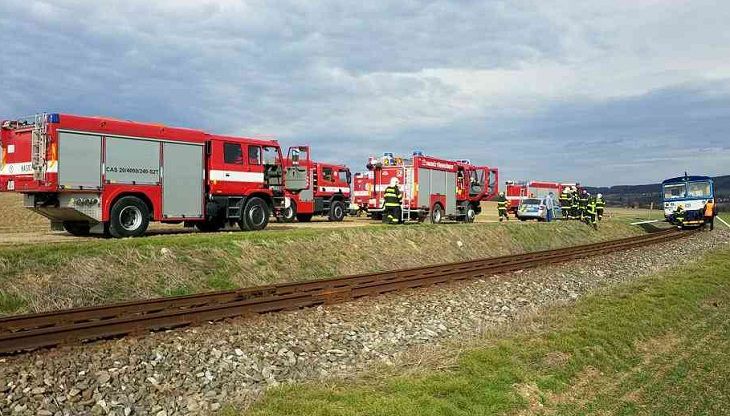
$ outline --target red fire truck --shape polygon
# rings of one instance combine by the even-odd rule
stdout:
[[[538,198],[542,199],[552,192],[556,201],[558,200],[559,196],[566,187],[575,187],[580,190],[581,189],[578,183],[566,183],[542,181],[506,181],[506,192],[505,196],[509,203],[508,207],[508,211],[516,215],[518,207],[521,201],[526,198]]]
[[[367,166],[372,172],[372,192],[368,202],[368,213],[375,219],[382,219],[384,202],[383,194],[393,178],[397,178],[403,193],[402,212],[401,221],[412,220],[424,221],[428,217],[432,223],[439,223],[444,219],[468,222],[472,222],[481,211],[480,202],[492,197],[497,193],[498,169],[484,166],[476,166],[465,160],[453,161],[427,156],[415,151],[411,158],[395,157],[387,152],[382,159],[370,158]]]
[[[352,194],[352,202],[350,210],[350,214],[359,216],[364,212],[368,212],[368,204],[373,188],[373,172],[371,171],[361,173],[359,172],[354,174],[352,186],[353,189]]]
[[[311,160],[309,146],[295,146],[289,148],[288,156],[285,160],[286,171],[300,170],[300,176],[304,176],[307,180],[305,187],[296,191],[287,190],[285,194],[289,197],[290,202],[287,207],[281,210],[280,217],[283,222],[290,222],[296,220],[303,222],[309,222],[315,214],[327,216],[330,221],[342,221],[346,215],[350,200],[350,190],[351,174],[348,166],[316,162]]]
[[[29,119],[4,121],[1,125],[2,165],[0,172],[0,191],[22,192],[26,207],[50,219],[53,229],[64,229],[75,236],[98,232],[115,237],[138,236],[144,233],[150,221],[169,223],[184,223],[204,231],[215,231],[227,224],[237,224],[242,230],[260,230],[267,226],[270,214],[283,208],[286,204],[284,184],[285,176],[290,178],[295,191],[303,182],[296,171],[284,171],[280,147],[277,141],[215,135],[196,130],[94,117],[86,117],[64,114],[41,114]]]
[[[514,181],[510,180],[505,182],[505,197],[508,203],[507,210],[516,216],[517,210],[521,200],[527,197],[528,193],[527,182],[523,181]]]

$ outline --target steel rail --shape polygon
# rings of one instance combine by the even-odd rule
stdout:
[[[121,303],[104,306],[89,307],[0,318],[0,354],[111,337],[190,325],[240,316],[295,309],[345,301],[400,290],[427,286],[472,278],[477,278],[581,258],[660,242],[690,234],[668,230],[650,234],[578,246],[431,266],[318,280],[270,285],[220,292]]]

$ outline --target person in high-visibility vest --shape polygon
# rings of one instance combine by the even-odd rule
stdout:
[[[580,205],[578,202],[579,198],[578,197],[578,189],[574,187],[571,191],[570,196],[571,194],[570,203],[570,218],[574,220],[580,218]]]
[[[683,227],[686,213],[685,213],[683,205],[679,204],[673,214],[674,222],[677,226],[677,227],[681,229]]]
[[[597,229],[597,211],[596,198],[589,198],[585,208],[584,217],[586,223],[591,226],[595,229]]]
[[[587,207],[589,203],[590,196],[588,192],[584,189],[581,193],[578,201],[579,215],[580,219],[583,220],[585,219],[586,211]]]
[[[499,217],[499,220],[501,223],[504,219],[509,220],[507,209],[508,202],[503,192],[501,194],[500,192],[497,202],[498,213]]]
[[[598,221],[601,221],[604,213],[605,205],[605,200],[602,195],[602,194],[598,193],[595,200],[596,204],[596,208],[597,218]]]
[[[714,228],[714,219],[717,214],[717,207],[714,200],[708,200],[704,207],[704,215],[703,229],[709,224],[711,232]]]
[[[390,224],[397,224],[401,222],[402,193],[398,187],[398,178],[392,178],[389,185],[384,191],[384,205],[383,222]]]
[[[572,201],[571,200],[571,192],[569,187],[565,187],[561,193],[559,197],[559,201],[561,208],[562,215],[563,219],[569,218]]]

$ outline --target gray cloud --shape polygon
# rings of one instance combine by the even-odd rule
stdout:
[[[729,32],[730,6],[718,6],[707,0],[667,4],[606,1],[582,5],[571,1],[542,2],[426,1],[319,2],[289,1],[131,1],[122,2],[7,0],[0,4],[0,42],[4,56],[0,65],[0,114],[7,117],[47,110],[160,122],[222,133],[278,136],[285,144],[311,142],[320,158],[345,161],[359,169],[369,154],[418,149],[448,157],[467,157],[502,168],[506,176],[572,178],[599,185],[659,180],[683,164],[699,172],[721,173],[728,159],[727,119],[730,93]]]

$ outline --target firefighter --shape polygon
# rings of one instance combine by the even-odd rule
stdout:
[[[595,229],[597,229],[597,198],[590,197],[586,203],[585,210],[583,216],[586,223],[591,226]]]
[[[583,189],[581,193],[578,201],[579,217],[582,220],[584,220],[586,215],[586,211],[589,203],[590,197],[589,193],[584,189]]]
[[[505,196],[504,192],[501,192],[497,201],[497,205],[499,218],[499,220],[501,223],[504,219],[509,220],[508,214],[507,211],[507,206],[508,202]]]
[[[601,222],[604,213],[605,205],[605,200],[600,192],[596,196],[596,206],[597,220]]]
[[[571,219],[578,219],[579,217],[579,196],[577,190],[577,188],[573,187],[571,191],[571,206],[570,213]]]
[[[680,230],[683,227],[685,218],[685,213],[683,205],[679,204],[673,214],[675,224],[677,224],[677,226]]]
[[[567,219],[570,215],[569,211],[571,207],[572,201],[571,191],[569,187],[565,187],[562,191],[559,197],[559,201],[561,208],[563,219]]]
[[[384,205],[383,222],[390,224],[397,224],[401,222],[402,194],[398,186],[398,178],[392,178],[390,182],[390,186],[385,189],[384,194]]]

